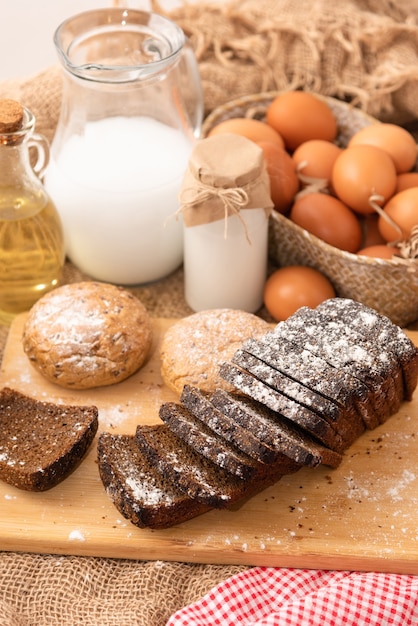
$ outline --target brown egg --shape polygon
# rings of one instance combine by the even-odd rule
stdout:
[[[418,188],[413,187],[404,190],[398,193],[391,198],[384,207],[383,215],[388,216],[389,220],[380,215],[378,222],[379,231],[386,242],[393,242],[402,239],[408,239],[411,235],[411,231],[414,226],[418,224]],[[391,220],[396,225],[392,225]]]
[[[209,131],[208,136],[211,136],[222,133],[231,133],[241,135],[255,142],[266,141],[272,142],[282,148],[284,148],[284,140],[277,131],[265,123],[259,120],[248,118],[232,118],[219,123]]]
[[[355,252],[359,249],[362,239],[362,230],[358,217],[339,199],[324,193],[307,193],[296,200],[292,207],[290,214],[290,219],[300,226],[329,244],[343,250]]]
[[[398,174],[397,178],[396,193],[408,188],[414,187],[418,187],[418,172],[405,172],[407,173]]]
[[[379,216],[376,212],[375,214],[360,216],[360,223],[362,227],[363,232],[363,236],[362,247],[365,248],[372,246],[381,245],[386,243],[381,234],[378,227],[378,222]]]
[[[332,184],[336,195],[346,204],[355,211],[362,214],[369,214],[375,211],[372,200],[380,207],[395,193],[397,176],[395,167],[392,158],[383,150],[375,146],[359,144],[346,149],[338,156],[333,167]]]
[[[384,150],[390,155],[394,162],[397,173],[402,173],[410,171],[416,163],[417,157],[417,148],[414,137],[405,129],[395,124],[389,123],[382,123],[380,124],[373,124],[362,129],[355,133],[348,143],[348,147],[363,144],[373,145]]]
[[[374,258],[387,259],[391,260],[394,255],[394,249],[384,244],[379,245],[375,245],[366,247],[362,249],[357,252],[358,255],[366,256]]]
[[[325,186],[329,188],[332,176],[332,170],[336,159],[342,151],[342,148],[331,142],[319,139],[314,139],[302,143],[294,152],[292,157],[296,165],[297,171],[301,178],[302,182],[310,182],[305,179],[315,179],[325,181]]]
[[[311,93],[300,91],[290,91],[277,95],[270,104],[266,113],[266,121],[272,127],[283,137],[286,148],[293,152],[301,144],[312,139],[320,139],[333,142],[337,135],[337,121],[332,111],[325,101]]]
[[[278,212],[283,213],[287,211],[299,189],[299,180],[296,171],[295,165],[291,157],[285,150],[270,142],[266,142],[262,141],[257,144],[262,148],[264,155],[267,169],[270,179],[270,192],[274,207]]]
[[[314,308],[326,299],[335,297],[335,291],[330,281],[320,272],[314,268],[302,266],[287,266],[279,269],[272,273],[265,284],[264,295],[264,301],[266,308],[272,317],[277,321],[283,321],[303,306]]]

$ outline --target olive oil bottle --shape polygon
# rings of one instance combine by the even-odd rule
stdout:
[[[0,323],[9,324],[16,314],[26,311],[44,294],[60,284],[65,259],[63,231],[59,215],[40,178],[46,166],[49,154],[47,140],[42,136],[34,133],[34,116],[29,110],[12,100],[0,100]],[[31,160],[35,154],[36,160],[33,166]]]

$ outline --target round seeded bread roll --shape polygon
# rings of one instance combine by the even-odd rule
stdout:
[[[185,384],[197,387],[204,391],[212,391],[217,388],[232,390],[232,386],[221,378],[218,372],[220,364],[229,360],[244,341],[252,337],[257,338],[265,334],[272,327],[269,323],[253,314],[239,310],[227,309],[214,309],[195,313],[174,323],[166,332],[162,340],[160,351],[162,378],[168,387],[180,395]]]
[[[63,387],[75,389],[84,389],[115,384],[127,378],[142,366],[150,349],[152,338],[151,320],[145,307],[135,296],[123,288],[101,282],[80,282],[62,286],[46,294],[31,308],[24,326],[22,342],[24,350],[34,367],[48,380]]]

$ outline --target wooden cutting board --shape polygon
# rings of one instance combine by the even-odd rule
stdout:
[[[171,529],[159,531],[137,528],[121,517],[106,495],[98,474],[95,443],[80,467],[65,481],[48,492],[38,494],[23,492],[0,481],[0,550],[112,557],[147,560],[169,560],[191,562],[357,570],[418,574],[418,391],[414,400],[404,404],[399,412],[378,429],[366,433],[347,451],[340,467],[334,471],[328,468],[304,469],[282,480],[246,502],[234,511],[212,511]],[[32,367],[20,347],[24,315],[16,318],[11,326],[0,375],[0,386],[9,386],[40,399],[82,404],[94,403],[99,407],[100,431],[133,433],[137,423],[155,423],[161,402],[177,398],[165,387],[160,376],[159,357],[160,339],[173,320],[154,319],[155,338],[150,359],[141,371],[126,381],[112,387],[79,392],[65,390],[46,382]],[[418,331],[409,334],[418,343]]]

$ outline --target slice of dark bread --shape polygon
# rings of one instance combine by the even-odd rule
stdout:
[[[268,332],[258,341],[250,340],[242,345],[249,352],[261,358],[270,364],[293,377],[298,377],[303,384],[342,405],[347,407],[347,411],[355,410],[361,418],[365,427],[370,428],[376,427],[379,423],[368,386],[351,372],[336,366],[326,360],[324,351],[318,345],[316,349],[308,349],[305,345],[305,337],[303,332],[290,332],[287,337],[285,332],[280,332],[279,325],[274,331]]]
[[[369,392],[369,397],[375,412],[375,421],[365,425],[370,428],[374,428],[388,417],[399,405],[399,398],[394,390],[399,381],[399,368],[392,358],[386,358],[386,352],[382,357],[370,342],[365,341],[361,335],[346,325],[330,321],[316,311],[307,307],[303,307],[284,322],[280,323],[273,329],[278,341],[283,337],[293,341],[302,342],[305,348],[319,355],[335,367],[344,369],[368,386]]]
[[[326,419],[290,398],[277,391],[248,372],[232,363],[226,362],[219,367],[220,376],[244,394],[267,406],[290,423],[296,425],[314,437],[332,450],[340,452],[343,448],[343,440]]]
[[[31,491],[44,491],[53,487],[66,478],[81,462],[93,441],[98,428],[98,409],[94,406],[69,406],[36,400],[10,388],[3,388],[0,393],[0,479],[20,489]]]
[[[403,374],[404,392],[404,399],[410,401],[418,380],[418,349],[402,329],[385,316],[359,302],[345,298],[334,298],[321,303],[316,309],[332,319],[337,319],[349,325],[365,336],[368,340],[376,345],[382,345],[393,353],[398,360]]]
[[[308,315],[312,319],[314,313],[321,327],[333,341],[336,340],[338,348],[342,346],[349,349],[346,358],[350,364],[354,363],[364,374],[369,373],[371,379],[385,396],[386,401],[377,406],[382,407],[382,413],[378,412],[380,424],[399,409],[403,399],[403,381],[402,370],[398,360],[385,343],[376,344],[370,337],[358,331],[355,326],[346,323],[338,318],[322,313],[318,308],[314,311],[308,310]],[[301,312],[302,315],[306,322],[306,312]]]
[[[203,422],[198,419],[184,405],[173,402],[167,402],[162,404],[159,410],[159,415],[162,420],[176,436],[184,441],[196,451],[222,468],[244,480],[250,479],[268,472],[269,466],[256,461],[245,453],[206,426]]]
[[[321,464],[336,468],[341,463],[342,457],[339,453],[329,449],[318,442],[296,426],[286,420],[263,404],[251,398],[219,389],[210,394],[210,401],[218,410],[243,427],[251,431],[252,435],[262,444],[266,445],[293,459],[297,463],[310,467],[315,467]]]
[[[141,452],[138,446],[134,435],[115,434],[106,432],[99,435],[97,451],[99,474],[108,496],[120,513],[134,525],[143,528],[163,529],[183,522],[206,512],[211,508],[190,498],[183,492],[178,489],[151,464]]]
[[[179,438],[164,424],[156,425],[138,425],[136,431],[136,441],[141,451],[158,472],[191,498],[213,508],[227,508],[235,504],[277,481],[281,477],[270,474],[266,477],[261,479],[243,480],[235,476],[204,457]]]
[[[276,361],[276,365],[291,375],[296,376],[308,387],[344,406],[350,412],[356,412],[363,422],[365,427],[372,424],[377,425],[378,421],[373,403],[370,397],[370,391],[366,384],[351,372],[331,364],[320,354],[306,348],[303,340],[296,334],[290,339],[281,334],[279,340],[276,332],[269,332],[264,335],[262,341],[258,342],[256,347],[252,343],[249,345],[245,344],[245,349],[255,354],[260,354],[261,358],[266,359],[270,363]]]
[[[209,393],[203,391],[199,388],[188,385],[185,385],[179,400],[206,426],[252,458],[264,464],[272,464],[289,461],[289,456],[283,454],[280,450],[271,447],[254,435],[246,425],[241,425],[236,421],[216,408],[211,402]]]
[[[225,391],[225,395],[220,388],[211,394],[206,394],[197,388],[185,386],[180,399],[198,419],[216,428],[217,424],[229,421],[236,425],[233,432],[237,435],[234,440],[236,447],[257,450],[265,448],[276,453],[274,465],[282,464],[287,474],[292,470],[291,462],[296,467],[302,465],[314,467],[322,463],[336,467],[341,462],[341,455],[326,448],[290,425],[263,405],[259,405],[260,411],[266,415],[260,434],[260,422],[255,417],[251,419],[247,412],[246,419],[238,420],[233,411],[225,410],[225,404],[224,397],[229,398],[231,403],[235,402],[239,406],[239,396]],[[242,395],[242,402],[247,401]],[[270,424],[270,429],[265,426]],[[247,440],[250,433],[251,439]]]
[[[268,363],[243,349],[238,349],[233,356],[232,362],[244,369],[269,386],[318,414],[327,421],[342,439],[341,449],[335,449],[342,451],[351,445],[364,430],[364,424],[362,419],[354,410],[350,410],[344,406],[320,394],[285,374]]]
[[[302,385],[313,392],[337,405],[340,409],[340,414],[334,412],[323,414],[324,418],[333,422],[335,428],[339,431],[345,446],[350,445],[365,430],[365,418],[371,411],[374,416],[374,411],[370,406],[367,387],[349,373],[331,366],[324,360],[302,346],[281,338],[279,342],[274,334],[267,333],[258,341],[252,339],[243,343],[243,349]]]

